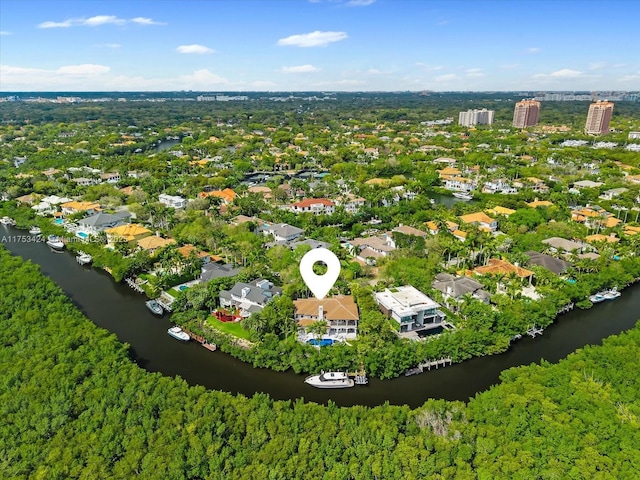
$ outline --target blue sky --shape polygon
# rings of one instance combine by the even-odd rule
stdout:
[[[440,91],[481,90],[640,90],[640,36],[637,32],[640,4],[637,0],[618,1],[514,0],[489,1],[385,0],[162,0],[64,1],[0,0],[0,91],[131,91],[189,90],[206,91],[267,90],[278,91],[327,90],[367,91],[430,90]]]

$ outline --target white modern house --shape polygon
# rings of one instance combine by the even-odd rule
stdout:
[[[404,286],[391,288],[375,294],[375,300],[384,314],[398,323],[399,331],[402,332],[420,331],[435,328],[442,326],[445,318],[445,314],[439,310],[440,305],[429,297],[412,286],[408,285]]]
[[[176,209],[186,208],[187,204],[187,200],[184,198],[179,196],[175,196],[164,194],[160,194],[158,198],[159,202],[167,206]]]

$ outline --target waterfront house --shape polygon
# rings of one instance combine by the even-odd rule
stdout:
[[[147,251],[151,255],[155,254],[155,252],[162,248],[176,243],[175,239],[171,238],[164,238],[157,235],[152,235],[138,240],[137,244],[140,249]]]
[[[134,244],[139,240],[152,234],[150,230],[138,224],[124,224],[104,230],[107,236],[107,243],[112,245],[116,243],[123,242]]]
[[[317,322],[321,321],[327,323],[327,330],[323,338],[338,339],[355,339],[357,336],[357,332],[359,317],[357,306],[352,296],[348,295],[339,295],[334,297],[319,299],[314,298],[294,300],[295,318],[299,327],[305,330]]]
[[[245,318],[251,315],[252,313],[261,311],[268,302],[278,295],[282,294],[282,289],[274,286],[271,282],[265,279],[256,279],[249,283],[239,282],[234,285],[231,290],[221,290],[219,296],[221,308],[230,309],[236,309],[240,311],[240,316]]]
[[[375,300],[383,314],[392,319],[397,323],[397,328],[399,332],[416,332],[439,327],[443,324],[445,318],[445,314],[439,310],[440,305],[426,295],[410,285],[386,289],[382,292],[375,293]]]
[[[132,215],[125,211],[124,211],[113,214],[99,212],[84,218],[77,221],[78,226],[78,230],[90,235],[94,235],[109,228],[115,227],[129,222]]]
[[[446,179],[444,183],[444,188],[453,191],[465,192],[468,193],[473,191],[478,187],[475,181],[471,179],[463,177],[452,177]]]
[[[529,258],[527,264],[540,266],[558,275],[563,273],[570,267],[570,263],[562,259],[538,252],[534,251],[527,251],[526,254]]]
[[[235,267],[230,264],[213,261],[203,265],[201,269],[200,280],[202,282],[207,282],[214,279],[232,277],[238,275],[242,269],[241,267]]]

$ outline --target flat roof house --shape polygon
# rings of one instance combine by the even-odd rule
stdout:
[[[412,286],[408,285],[384,290],[375,294],[375,300],[384,314],[398,323],[398,330],[401,332],[420,331],[438,327],[442,325],[445,317],[444,313],[439,310],[440,305],[429,297]]]

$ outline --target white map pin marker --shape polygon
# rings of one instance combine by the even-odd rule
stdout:
[[[300,265],[300,272],[304,281],[316,298],[320,300],[324,298],[333,286],[338,278],[341,270],[340,261],[334,253],[325,248],[316,248],[305,254],[301,260]],[[317,275],[313,270],[313,266],[320,261],[327,265],[327,272],[323,275]]]

